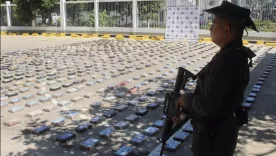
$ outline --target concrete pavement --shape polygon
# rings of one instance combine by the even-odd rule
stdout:
[[[249,124],[241,128],[239,138],[238,144],[235,156],[276,156],[276,88],[276,61],[272,71],[272,72],[267,79],[260,92],[252,108],[249,113],[250,117]],[[16,36],[14,37],[8,37],[1,41],[1,52],[9,52],[19,50],[24,50],[32,48],[38,48],[50,46],[67,43],[78,42],[92,39],[76,38],[66,37],[62,38],[40,37],[31,37],[33,36],[26,37]],[[275,48],[266,55],[256,67],[252,70],[251,75],[251,79],[247,90],[245,95],[247,95],[261,74],[264,70],[270,58],[274,56],[276,52],[276,48]],[[193,155],[189,149],[191,142],[191,137],[189,137],[186,143],[181,148],[177,153],[165,153],[168,155],[183,155],[188,156]],[[32,144],[28,145],[35,149],[40,143],[34,139]],[[72,150],[65,150],[69,152],[64,155],[74,155],[74,151],[73,153]],[[44,155],[37,150],[35,151],[38,152],[33,155]],[[1,142],[1,147],[4,147],[4,142]],[[7,155],[17,155],[11,152],[11,153]],[[49,146],[53,146],[51,143]],[[13,138],[16,139],[21,139],[19,138]]]

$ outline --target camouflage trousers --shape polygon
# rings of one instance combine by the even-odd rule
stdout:
[[[192,151],[194,155],[195,156],[233,156],[236,147],[239,127],[235,118],[234,117],[229,119],[228,119],[219,123],[210,125],[202,124],[197,123],[192,120],[192,123],[194,130],[192,141]]]

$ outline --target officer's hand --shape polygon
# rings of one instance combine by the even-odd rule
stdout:
[[[193,93],[189,92],[187,92],[185,93],[180,95],[180,96],[177,102],[176,107],[177,108],[182,108],[182,111],[187,113],[187,112],[189,108],[188,109],[188,104],[191,103],[192,97],[193,97]]]
[[[178,123],[182,120],[178,117],[172,117],[172,122],[173,120],[174,124],[177,124],[175,125],[180,124]]]
[[[176,107],[179,108],[184,108],[185,101],[184,103],[185,94],[181,94],[178,100]]]

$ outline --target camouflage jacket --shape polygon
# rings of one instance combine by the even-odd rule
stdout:
[[[214,117],[225,116],[233,114],[241,107],[242,102],[244,98],[244,92],[248,84],[249,78],[249,65],[248,60],[252,63],[251,59],[256,56],[250,49],[242,45],[242,40],[236,40],[227,45],[220,50],[213,58],[197,75],[197,84],[192,98],[188,105],[188,109],[195,118]]]

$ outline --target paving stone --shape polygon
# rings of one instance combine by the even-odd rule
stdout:
[[[117,111],[121,112],[127,109],[129,107],[126,105],[122,104],[115,107],[116,112]]]

